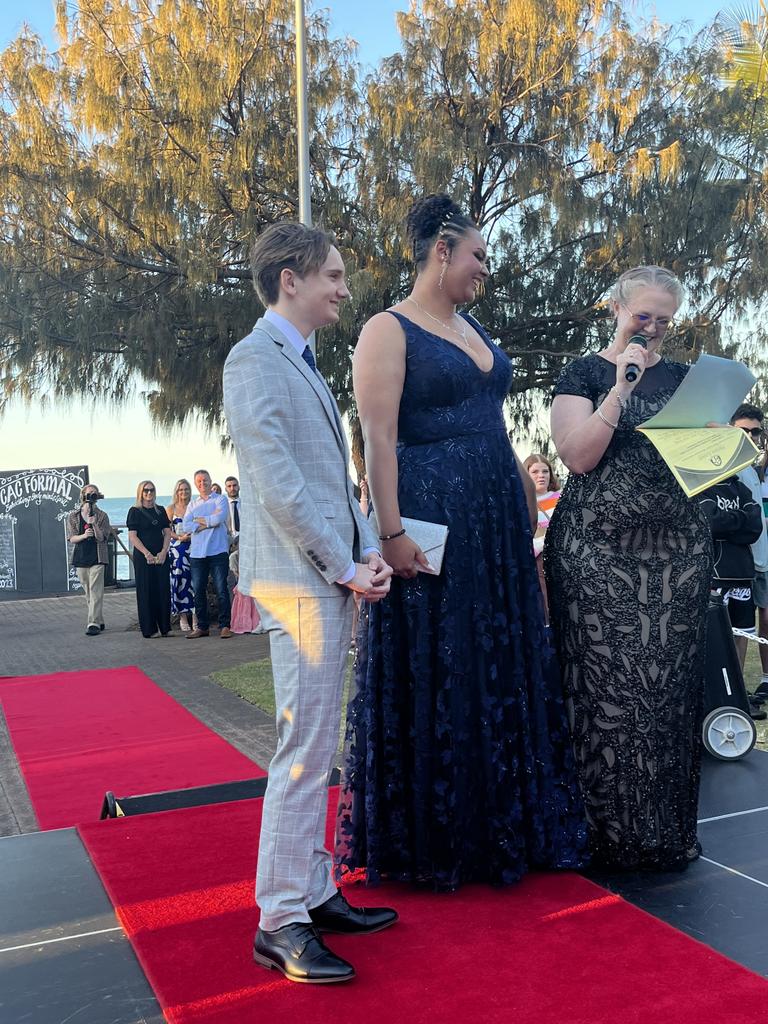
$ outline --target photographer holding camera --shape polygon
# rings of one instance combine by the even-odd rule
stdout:
[[[87,600],[87,626],[85,632],[86,636],[95,636],[104,630],[103,614],[104,574],[108,559],[107,540],[112,530],[107,514],[97,507],[97,501],[104,497],[93,484],[85,484],[80,491],[80,506],[71,513],[67,520],[67,539],[73,546],[72,560]]]

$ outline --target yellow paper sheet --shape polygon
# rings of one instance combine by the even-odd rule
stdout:
[[[638,430],[652,442],[686,494],[692,497],[752,464],[759,451],[745,432],[737,427],[658,429],[639,427]]]

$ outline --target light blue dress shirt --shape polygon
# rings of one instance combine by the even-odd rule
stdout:
[[[214,492],[206,499],[199,496],[190,502],[182,523],[182,532],[192,532],[189,554],[191,558],[203,558],[229,552],[229,539],[227,526],[228,514],[228,502],[227,497]],[[205,518],[208,529],[203,529],[193,521],[197,518]]]
[[[295,349],[301,357],[308,343],[294,324],[271,308],[264,313],[264,317],[281,331]],[[346,584],[354,577],[355,571],[354,559],[352,560],[343,575],[336,582],[340,584]],[[372,553],[380,554],[377,548],[365,548],[362,553],[362,558],[366,559]]]
[[[280,314],[270,308],[265,311],[264,318],[277,327],[286,337],[299,355],[301,356],[308,343],[294,324]]]

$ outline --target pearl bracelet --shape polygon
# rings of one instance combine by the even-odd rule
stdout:
[[[626,410],[627,406],[627,402],[615,389],[613,386],[609,391],[608,395],[612,394],[619,406],[622,411]]]

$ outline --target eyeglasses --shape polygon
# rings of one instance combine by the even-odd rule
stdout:
[[[741,428],[744,432],[748,434],[754,439],[760,439],[764,434],[764,429],[761,427],[750,428],[742,426]]]
[[[647,314],[641,313],[635,313],[625,305],[624,307],[630,314],[635,321],[637,323],[644,327],[651,323],[664,332],[672,323],[672,319],[667,317],[653,317]]]
[[[143,493],[154,493],[156,488],[152,487],[146,487],[144,488],[143,489]]]

